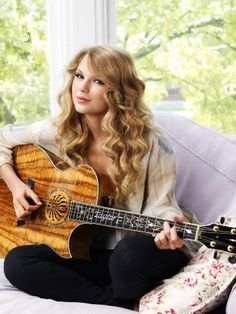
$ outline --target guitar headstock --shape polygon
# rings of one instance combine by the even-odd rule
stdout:
[[[198,236],[198,241],[202,243],[207,247],[213,249],[224,251],[230,253],[236,254],[236,226],[234,227],[226,226],[221,224],[213,223],[214,224],[200,226]]]

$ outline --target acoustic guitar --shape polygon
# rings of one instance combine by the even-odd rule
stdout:
[[[100,204],[103,196],[109,198],[107,192],[109,185],[98,177],[96,173],[90,166],[84,165],[73,168],[62,169],[57,166],[58,162],[46,151],[40,147],[31,144],[14,147],[13,154],[16,172],[20,178],[30,186],[40,198],[43,204],[39,209],[33,212],[27,219],[17,221],[12,203],[12,196],[3,180],[0,179],[0,201],[1,207],[0,230],[0,256],[4,257],[11,248],[22,245],[31,244],[45,244],[52,248],[59,256],[66,258],[77,258],[89,261],[89,246],[94,234],[98,234],[105,228],[113,228],[138,232],[154,236],[163,229],[164,219],[156,218],[109,207]],[[169,220],[171,226],[175,225],[178,233],[182,238],[192,241],[197,241],[210,248],[225,251],[231,253],[236,253],[236,228],[216,223],[208,225],[201,225],[189,223],[177,223]]]

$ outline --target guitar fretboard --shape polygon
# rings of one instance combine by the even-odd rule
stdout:
[[[72,201],[70,206],[69,215],[69,220],[80,222],[87,222],[85,223],[100,225],[115,228],[150,234],[154,236],[163,229],[163,224],[165,219],[151,217],[140,214],[127,212],[127,211],[116,209],[95,205],[87,204],[75,201]],[[177,223],[169,220],[170,225],[173,226],[175,225],[178,233],[181,237],[187,239],[191,240],[195,240],[197,229],[197,225],[186,223]]]

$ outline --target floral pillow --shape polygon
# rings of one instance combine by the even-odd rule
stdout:
[[[233,284],[236,279],[236,258],[229,258],[230,254],[223,252],[217,252],[216,258],[214,255],[215,251],[202,246],[197,254],[190,260],[189,264],[185,267],[176,275],[166,280],[159,286],[142,297],[140,301],[140,307],[139,311],[144,314],[162,314],[167,313],[175,314],[180,314],[204,313],[212,310],[220,304],[226,301],[228,295]]]

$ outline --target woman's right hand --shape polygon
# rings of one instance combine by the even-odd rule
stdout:
[[[19,180],[12,190],[13,201],[13,205],[15,209],[16,215],[16,217],[20,220],[24,219],[25,218],[30,215],[33,211],[37,210],[42,204],[37,194],[29,187],[23,182]]]
[[[15,209],[16,216],[18,219],[22,219],[22,220],[28,216],[33,212],[31,211],[37,210],[42,204],[37,194],[20,179],[16,174],[12,165],[7,163],[7,164],[2,165],[0,168],[0,175],[3,179],[7,185],[12,194],[13,198],[13,205]]]

